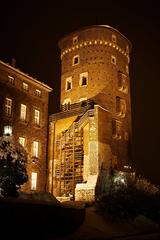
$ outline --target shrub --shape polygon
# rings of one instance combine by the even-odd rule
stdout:
[[[129,219],[133,219],[139,215],[143,215],[148,218],[154,221],[160,221],[160,198],[159,189],[148,181],[144,179],[140,178],[125,178],[125,180],[121,182],[117,182],[113,180],[111,185],[108,187],[108,191],[97,199],[96,205],[99,210],[112,221],[125,221]],[[114,176],[113,177],[114,180]]]
[[[19,196],[17,190],[20,189],[21,185],[26,182],[27,182],[28,178],[27,172],[26,170],[27,158],[27,154],[23,147],[11,137],[9,136],[5,136],[7,137],[1,137],[0,140],[0,197],[5,197],[12,196],[10,197],[15,197]]]

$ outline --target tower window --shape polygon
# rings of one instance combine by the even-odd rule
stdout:
[[[24,82],[23,83],[23,89],[26,91],[28,91],[28,84]]]
[[[79,85],[82,86],[87,86],[88,84],[88,72],[83,72],[85,73],[81,73],[80,76],[80,80]]]
[[[13,85],[15,84],[15,80],[14,77],[13,77],[9,75],[8,78],[8,82]]]
[[[72,65],[76,65],[79,64],[79,55],[77,55],[73,57],[72,61]]]
[[[126,113],[126,104],[125,100],[117,96],[116,99],[116,112],[118,116],[125,117]]]
[[[123,92],[127,93],[128,92],[127,81],[127,76],[124,74],[120,72],[119,71],[118,78],[118,89]]]
[[[114,119],[112,121],[112,132],[113,138],[120,139],[121,139],[122,135],[122,123],[121,122]]]
[[[12,99],[8,98],[5,98],[5,112],[6,116],[11,116],[12,112]]]
[[[74,36],[76,37],[73,37],[73,43],[74,45],[78,43],[78,36]]]
[[[24,148],[25,144],[25,138],[23,137],[19,137],[19,142]]]
[[[115,44],[117,41],[116,35],[112,34],[112,40]]]
[[[115,56],[111,56],[111,63],[116,65],[116,57]]]
[[[4,126],[4,136],[11,136],[12,134],[12,126],[6,125],[8,126]]]
[[[127,64],[126,67],[126,73],[129,74],[129,68]]]
[[[66,81],[65,90],[67,91],[72,89],[72,77],[68,77],[67,79],[66,77]]]
[[[27,110],[27,106],[23,104],[21,104],[20,111],[20,119],[24,121],[26,120],[26,118],[27,114],[26,116]]]
[[[37,188],[37,173],[36,172],[32,172],[31,175],[31,190],[36,190]]]

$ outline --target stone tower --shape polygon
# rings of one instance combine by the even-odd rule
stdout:
[[[57,196],[66,195],[71,192],[78,199],[86,198],[83,196],[90,196],[93,200],[98,176],[102,168],[107,168],[111,165],[120,171],[124,171],[130,168],[131,111],[130,98],[129,69],[129,54],[131,50],[131,44],[128,39],[115,29],[109,26],[102,25],[92,26],[83,28],[68,35],[59,41],[59,46],[61,50],[61,108],[62,112],[50,116],[50,143],[55,147],[50,147],[49,153],[50,163],[50,173],[49,181],[50,191]],[[68,192],[66,187],[67,185],[71,178],[70,189]],[[78,150],[76,150],[76,143],[80,141]],[[81,177],[76,179],[79,170]],[[68,164],[68,155],[70,160],[70,164]],[[67,180],[65,176],[69,176]],[[79,151],[79,158],[77,153]]]

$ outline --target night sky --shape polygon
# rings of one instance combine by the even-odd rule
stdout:
[[[29,4],[29,1],[20,4],[15,1],[1,5],[0,20],[0,59],[5,62],[11,63],[12,58],[16,58],[16,67],[50,86],[54,89],[50,97],[49,110],[50,114],[58,110],[60,88],[60,52],[58,48],[58,40],[65,35],[84,26],[97,24],[104,25],[109,25],[117,29],[129,39],[133,45],[133,49],[131,55],[130,71],[131,91],[132,113],[133,143],[133,158],[137,171],[146,177],[150,179],[153,183],[160,184],[160,99],[160,38],[160,21],[158,4],[154,1],[150,2],[146,0],[144,5],[139,1],[134,1],[131,5],[131,1],[107,1],[99,3],[74,1],[73,3],[61,2],[55,4],[53,0],[51,5],[51,3],[40,4],[39,1]]]

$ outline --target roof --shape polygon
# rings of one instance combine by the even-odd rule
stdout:
[[[23,72],[16,68],[15,68],[8,64],[3,62],[3,61],[0,60],[0,64],[8,68],[9,69],[13,70],[14,72],[19,74],[25,77],[30,81],[40,86],[46,90],[46,91],[51,92],[53,89],[46,84],[42,83],[44,82],[39,81],[36,79]]]
[[[128,38],[124,36],[121,32],[114,28],[108,25],[89,25],[91,26],[86,26],[78,29],[68,34],[67,34],[58,41],[61,42],[64,38],[69,36],[70,35],[74,34],[80,31],[93,28],[97,27],[102,28],[107,28],[113,30],[119,34],[124,38],[127,40],[125,41],[128,41],[129,44],[131,49],[132,49],[132,44],[129,39],[127,39]]]

